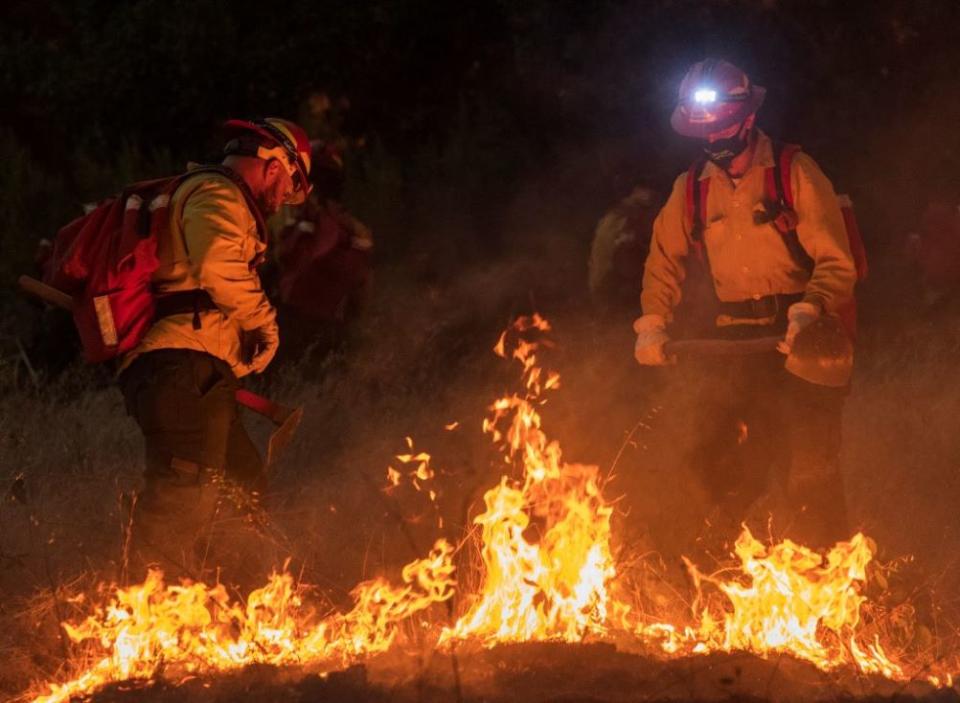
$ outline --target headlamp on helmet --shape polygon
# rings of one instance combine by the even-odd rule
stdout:
[[[707,59],[693,65],[688,71],[680,85],[677,103],[671,118],[671,124],[675,131],[685,136],[703,139],[743,122],[748,116],[756,112],[764,101],[765,89],[754,84],[743,71],[730,63],[719,59]]]
[[[717,91],[710,88],[698,88],[694,93],[694,101],[699,104],[703,105],[708,104],[715,103],[717,99]]]

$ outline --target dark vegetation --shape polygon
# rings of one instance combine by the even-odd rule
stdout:
[[[771,133],[802,144],[855,202],[874,270],[861,295],[863,322],[858,374],[846,415],[844,461],[852,516],[880,544],[885,559],[913,553],[924,574],[899,585],[901,602],[923,590],[935,635],[947,637],[946,615],[956,607],[958,462],[956,358],[960,347],[957,308],[924,309],[901,248],[931,190],[956,181],[960,143],[959,6],[953,2],[785,0],[549,2],[542,0],[441,3],[413,0],[341,3],[290,0],[282,5],[188,1],[15,0],[0,7],[0,618],[0,696],[14,695],[32,682],[62,675],[72,653],[56,623],[79,612],[66,598],[102,579],[120,578],[125,497],[136,487],[141,468],[139,437],[105,371],[74,364],[52,379],[32,350],[38,312],[12,289],[16,274],[30,271],[37,242],[80,212],[80,206],[134,179],[177,172],[188,159],[217,159],[219,122],[236,115],[308,116],[305,100],[315,90],[350,99],[338,129],[349,143],[347,203],[376,233],[377,275],[374,299],[339,350],[275,370],[256,383],[281,400],[306,404],[299,440],[275,470],[268,528],[254,538],[257,557],[242,576],[252,582],[287,556],[337,605],[360,577],[391,570],[424,551],[438,533],[457,539],[500,469],[478,428],[486,405],[514,380],[514,371],[489,353],[499,331],[516,314],[538,310],[555,322],[558,350],[550,360],[565,382],[546,412],[548,428],[572,459],[617,468],[611,494],[625,494],[617,532],[624,554],[656,550],[672,566],[702,531],[702,499],[686,468],[673,465],[658,439],[679,443],[696,430],[656,412],[674,390],[669,377],[633,367],[629,315],[598,316],[586,298],[586,258],[596,219],[640,178],[666,189],[694,152],[668,130],[676,86],[688,64],[711,53],[731,58],[770,90],[759,123]],[[408,434],[441,465],[440,531],[422,494],[383,497],[384,470]]]

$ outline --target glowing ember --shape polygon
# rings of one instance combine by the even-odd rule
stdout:
[[[430,466],[431,456],[425,452],[412,453],[414,445],[412,438],[406,436],[405,440],[411,453],[398,454],[395,458],[403,465],[407,467],[407,475],[416,490],[422,491],[421,482],[429,481],[435,477],[435,472]],[[389,465],[387,469],[388,489],[400,485],[402,475],[400,471]]]
[[[688,563],[698,594],[694,617],[682,624],[647,620],[622,593],[611,548],[611,505],[604,499],[598,467],[564,463],[559,444],[547,438],[537,409],[545,402],[544,393],[559,387],[558,374],[541,370],[536,356],[551,325],[536,315],[520,319],[501,337],[493,351],[522,364],[522,392],[495,401],[483,426],[512,470],[484,495],[485,510],[473,520],[480,527],[479,552],[482,561],[478,592],[460,595],[465,610],[452,626],[430,628],[438,647],[465,640],[492,646],[504,642],[555,640],[571,642],[625,634],[672,657],[743,649],[757,654],[786,653],[828,670],[845,665],[893,679],[906,680],[905,666],[888,656],[878,636],[861,633],[862,589],[872,555],[867,538],[859,534],[822,555],[788,540],[770,547],[758,542],[745,527],[734,548],[741,570],[734,576],[705,575]],[[304,604],[305,590],[287,573],[273,574],[265,587],[250,594],[245,605],[230,601],[224,587],[200,584],[164,585],[161,573],[152,571],[142,585],[116,590],[110,605],[78,625],[64,625],[70,638],[91,650],[93,664],[74,680],[51,688],[36,701],[55,702],[90,693],[107,682],[163,676],[171,678],[233,669],[255,663],[342,665],[398,645],[401,623],[454,595],[453,548],[441,539],[426,558],[407,564],[398,587],[381,578],[361,583],[353,590],[354,608],[320,618]],[[414,450],[413,439],[407,438],[407,452],[396,456],[399,468],[387,468],[388,491],[408,480],[417,490],[436,477],[427,453]],[[933,685],[952,685],[952,677],[945,671],[926,676]],[[702,587],[715,589],[711,599]]]

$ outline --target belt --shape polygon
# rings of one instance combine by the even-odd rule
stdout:
[[[736,319],[746,319],[785,318],[787,309],[791,305],[802,300],[804,293],[796,293],[792,294],[776,294],[741,301],[727,302],[719,302],[718,313]]]
[[[200,329],[200,311],[207,311],[219,309],[206,290],[200,289],[182,291],[158,296],[155,301],[155,318],[159,319],[175,315],[193,313],[192,327],[196,330]]]

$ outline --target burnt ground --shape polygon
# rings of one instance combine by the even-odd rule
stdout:
[[[343,703],[416,702],[505,703],[509,701],[582,703],[676,701],[960,701],[956,689],[936,689],[924,683],[903,684],[846,672],[823,673],[811,665],[786,657],[766,659],[743,653],[688,657],[664,661],[645,655],[620,651],[612,644],[582,644],[540,643],[500,646],[490,650],[460,651],[455,661],[449,654],[415,655],[390,654],[371,659],[367,663],[324,675],[296,668],[250,667],[234,674],[192,679],[178,684],[159,682],[139,687],[129,683],[110,686],[93,697],[93,703],[241,703]],[[460,675],[459,693],[455,681],[454,666]]]

